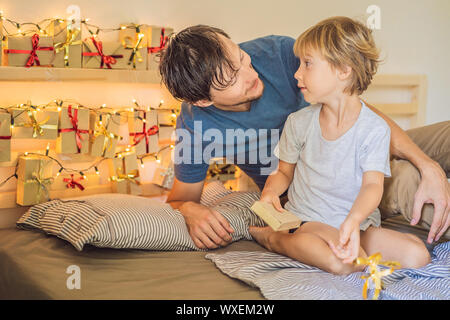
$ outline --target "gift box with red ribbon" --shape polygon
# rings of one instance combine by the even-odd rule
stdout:
[[[150,153],[154,153],[159,150],[158,145],[158,120],[157,111],[155,110],[144,111],[140,110],[141,111],[136,110],[136,111],[129,113],[128,122],[129,131],[130,139],[130,145],[134,146],[137,155],[141,155]]]
[[[120,42],[112,41],[104,42],[95,37],[90,37],[83,41],[83,50],[82,57],[83,55],[82,66],[84,68],[91,68],[96,69],[100,68],[117,69],[126,69],[130,68],[127,62],[129,61],[125,58],[130,55],[130,50],[126,49]]]
[[[2,112],[0,112],[0,162],[9,161],[11,160],[11,135],[12,137],[11,130],[11,117],[10,113]]]
[[[71,68],[82,68],[82,51],[81,30],[73,24],[64,20],[55,19],[48,26],[46,30],[49,35],[53,37],[55,55],[52,63],[54,67],[62,68],[66,67]]]
[[[7,60],[9,66],[30,67],[35,66],[48,67],[52,66],[51,62],[52,62],[54,55],[53,38],[49,36],[40,36],[38,33],[31,36],[19,36],[7,37],[6,44],[7,42],[7,49],[4,49],[4,53],[8,55]]]
[[[170,36],[173,32],[173,28],[168,28],[156,26],[149,26],[144,29],[144,33],[148,40],[147,43],[148,56],[147,69],[150,70],[158,70],[159,68],[160,57],[160,53],[165,47]]]
[[[66,107],[62,107],[60,114],[59,136],[56,142],[56,153],[79,153],[84,154],[89,153],[89,143],[90,125],[89,118],[90,110],[82,107],[74,107],[70,105]]]

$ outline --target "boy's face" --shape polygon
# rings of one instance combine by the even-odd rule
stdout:
[[[223,90],[217,90],[211,87],[211,97],[212,101],[208,101],[202,100],[195,104],[198,106],[205,107],[212,104],[221,109],[229,111],[246,111],[242,108],[248,109],[250,106],[250,102],[261,97],[264,89],[264,85],[257,73],[253,68],[250,56],[237,45],[229,39],[221,35],[218,35],[223,42],[232,60],[234,66],[238,70],[230,86]],[[226,75],[224,80],[230,80],[232,76]]]
[[[306,51],[304,56],[300,56],[301,64],[294,76],[298,81],[298,85],[306,101],[312,103],[323,103],[332,99],[339,90],[340,84],[337,71],[330,66],[330,65],[317,50],[310,49]]]

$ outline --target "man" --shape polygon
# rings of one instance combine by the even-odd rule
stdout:
[[[293,53],[294,38],[278,36],[268,36],[236,45],[223,30],[207,26],[199,25],[184,29],[170,39],[161,57],[160,72],[164,83],[173,96],[184,101],[177,122],[177,133],[178,139],[175,149],[175,180],[167,201],[174,209],[179,209],[184,217],[191,237],[198,248],[214,248],[227,245],[231,240],[232,228],[223,216],[199,203],[209,162],[212,158],[225,157],[236,164],[255,181],[261,190],[267,177],[277,166],[273,151],[289,114],[307,106],[293,76],[301,63]],[[374,111],[385,119],[391,129],[391,154],[395,157],[408,160],[420,171],[421,180],[414,198],[413,225],[420,220],[423,203],[433,203],[435,207],[428,239],[429,243],[437,241],[449,227],[450,189],[444,172],[438,163],[428,157],[412,141],[404,131],[385,115],[368,105]],[[265,153],[269,148],[270,158]]]

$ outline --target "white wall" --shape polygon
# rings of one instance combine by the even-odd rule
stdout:
[[[116,27],[123,22],[133,22],[172,26],[176,31],[193,24],[210,24],[224,29],[236,43],[269,34],[281,34],[296,37],[308,27],[329,16],[342,15],[365,20],[367,16],[366,10],[369,5],[378,5],[381,9],[381,30],[376,30],[374,34],[385,58],[385,62],[380,68],[379,73],[397,73],[426,74],[428,78],[428,103],[425,123],[429,124],[450,119],[450,104],[447,100],[448,90],[450,83],[450,63],[448,56],[450,49],[450,0],[341,0],[337,1],[327,0],[308,1],[304,0],[194,0],[62,0],[58,1],[48,0],[33,1],[27,0],[3,0],[0,5],[5,15],[19,21],[37,21],[50,17],[65,17],[67,7],[73,3],[81,8],[82,15],[93,23],[105,27]],[[105,37],[113,37],[111,33]]]

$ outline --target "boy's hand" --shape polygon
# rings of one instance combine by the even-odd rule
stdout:
[[[360,245],[360,227],[359,222],[350,218],[347,218],[340,227],[339,232],[339,243],[336,247],[330,240],[329,245],[332,250],[337,257],[343,260],[343,263],[351,263],[358,257]]]
[[[274,192],[273,192],[270,190],[263,190],[260,200],[260,201],[268,203],[273,205],[278,211],[282,212],[284,211],[281,205],[279,196]]]

